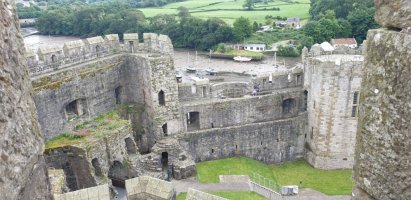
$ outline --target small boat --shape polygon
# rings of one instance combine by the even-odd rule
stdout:
[[[216,75],[217,74],[217,70],[216,70],[212,68],[208,68],[204,71],[206,71],[208,75]]]
[[[186,67],[186,71],[188,72],[192,72],[192,73],[197,71],[197,70],[194,66],[190,65]]]
[[[252,58],[248,57],[237,56],[233,58],[235,61],[244,62],[248,62],[252,60]]]
[[[176,70],[176,78],[178,79],[183,77],[183,74],[178,70]]]

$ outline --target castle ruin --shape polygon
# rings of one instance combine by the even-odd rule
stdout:
[[[126,187],[132,183],[148,185],[164,185],[164,199],[175,199],[172,188],[156,179],[148,178],[143,175],[166,179],[182,179],[195,175],[195,162],[238,156],[245,156],[268,163],[278,163],[304,158],[315,167],[327,169],[350,168],[354,165],[356,187],[354,199],[406,199],[410,197],[409,184],[409,98],[409,47],[408,23],[395,18],[388,18],[384,26],[398,29],[370,31],[365,58],[357,51],[338,49],[332,52],[318,44],[303,53],[303,66],[284,71],[275,71],[269,75],[236,74],[237,80],[231,81],[210,77],[196,77],[178,84],[172,59],[173,47],[168,36],[145,33],[141,44],[138,34],[132,33],[125,34],[122,43],[115,34],[65,43],[63,48],[53,46],[40,48],[37,52],[26,51],[26,60],[23,56],[21,37],[17,34],[18,26],[13,3],[6,0],[5,4],[10,6],[0,6],[1,16],[6,16],[0,25],[2,46],[0,61],[6,67],[1,70],[1,86],[6,93],[0,96],[4,106],[0,113],[0,128],[6,134],[1,139],[1,158],[0,171],[7,176],[0,178],[1,193],[5,199],[51,199],[47,175],[59,184],[52,184],[55,193],[78,191],[69,195],[82,194],[107,194],[106,184]],[[69,144],[47,148],[43,159],[43,136],[48,140],[76,131],[78,138],[87,138]],[[129,189],[130,195],[150,196],[154,186],[142,191]],[[360,91],[362,63],[365,59],[365,80]],[[83,129],[94,130],[94,135],[80,134]],[[355,133],[358,113],[360,117],[358,129],[360,134]],[[37,115],[31,100],[31,92],[37,109]],[[384,3],[379,2],[377,8],[384,7]],[[403,14],[410,11],[405,9],[398,11]],[[46,164],[51,168],[48,172],[44,169]],[[258,87],[258,96],[252,93]],[[355,137],[358,143],[354,153]],[[38,115],[41,131],[37,125]],[[29,85],[29,74],[33,89]],[[29,72],[25,71],[27,61]]]

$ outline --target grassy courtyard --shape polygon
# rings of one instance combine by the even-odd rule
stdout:
[[[197,171],[197,175],[200,182],[207,183],[219,183],[218,175],[252,175],[253,173],[257,173],[282,185],[300,185],[300,180],[302,183],[302,188],[311,188],[328,195],[350,195],[353,186],[352,175],[352,170],[322,170],[314,168],[304,161],[297,161],[279,165],[269,165],[244,157],[235,157],[226,159],[196,163]]]
[[[254,192],[208,192],[211,194],[229,199],[230,200],[267,200],[264,197]],[[181,193],[177,196],[177,200],[185,200],[187,195],[187,193]]]
[[[157,8],[147,8],[139,9],[148,17],[152,17],[159,14],[177,14],[177,8],[181,6],[188,8],[191,15],[205,19],[216,17],[225,21],[229,24],[232,24],[238,17],[242,16],[248,18],[252,21],[255,21],[263,23],[265,22],[265,16],[268,15],[286,17],[299,17],[302,19],[308,19],[309,14],[308,12],[310,5],[310,0],[295,0],[291,1],[287,0],[274,0],[266,4],[260,3],[255,4],[254,10],[250,11],[245,10],[242,6],[245,0],[188,0],[186,1],[173,3]],[[274,8],[278,8],[281,10],[271,10]]]

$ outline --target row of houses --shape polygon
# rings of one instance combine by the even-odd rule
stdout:
[[[236,44],[232,45],[233,48],[239,50],[244,50],[257,52],[272,51],[276,51],[277,47],[277,45],[273,44],[272,47],[272,49],[267,49],[267,48],[266,44]],[[342,47],[346,47],[353,48],[353,49],[358,47],[358,44],[355,38],[336,38],[338,39],[333,39],[331,40],[331,44],[333,48]]]

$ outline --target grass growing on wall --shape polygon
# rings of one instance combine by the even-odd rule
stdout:
[[[266,198],[254,192],[228,192],[225,191],[221,192],[208,192],[208,193],[225,198],[229,199],[230,200],[266,200]],[[181,193],[177,196],[177,200],[185,200],[187,195],[187,193]]]
[[[61,147],[72,145],[78,145],[86,143],[94,138],[100,138],[111,135],[121,128],[130,125],[129,120],[124,120],[120,118],[116,111],[112,111],[101,115],[91,120],[82,123],[74,127],[73,131],[63,133],[53,138],[46,142],[45,146],[46,150]]]
[[[200,182],[207,183],[215,183],[219,182],[218,175],[252,175],[253,173],[257,173],[282,185],[300,185],[300,181],[302,181],[302,188],[311,188],[328,195],[350,195],[353,186],[352,175],[352,170],[322,170],[314,168],[304,161],[297,161],[279,165],[269,165],[244,157],[235,157],[226,159],[196,163],[197,171],[197,175]]]

